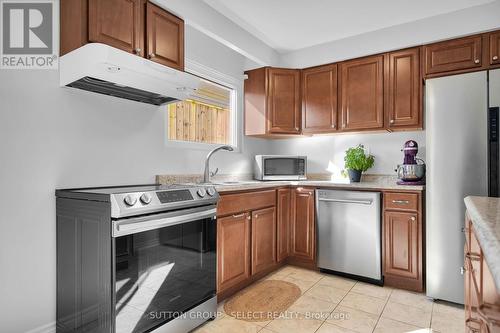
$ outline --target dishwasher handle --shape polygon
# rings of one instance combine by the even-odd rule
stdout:
[[[371,205],[373,202],[373,200],[369,199],[365,200],[349,199],[336,199],[322,198],[318,198],[318,201],[329,202],[348,203],[358,204],[367,205]]]

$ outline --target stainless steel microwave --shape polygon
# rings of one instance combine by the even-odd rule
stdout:
[[[259,180],[304,180],[308,178],[306,176],[307,172],[307,156],[276,155],[255,155],[254,179]]]

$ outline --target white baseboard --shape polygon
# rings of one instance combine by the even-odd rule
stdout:
[[[56,331],[56,323],[54,322],[32,329],[24,333],[55,333]]]

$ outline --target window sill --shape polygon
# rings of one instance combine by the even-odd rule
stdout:
[[[166,139],[165,144],[166,147],[180,149],[190,149],[194,150],[207,151],[207,152],[212,150],[225,144],[205,143],[194,142],[182,141],[177,141]],[[241,152],[239,148],[239,147],[233,145],[229,145],[233,147],[234,151],[234,152],[239,153]]]

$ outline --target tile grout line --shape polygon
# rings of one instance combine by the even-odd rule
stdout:
[[[354,281],[354,283],[349,289],[346,293],[335,306],[334,308],[329,314],[322,322],[320,326],[316,329],[314,333],[315,333],[326,323],[327,319],[340,305],[340,304],[345,297],[351,292],[354,287],[358,282],[359,281]],[[317,283],[322,280],[325,276],[318,280],[318,282]],[[337,326],[336,324],[335,326]]]
[[[379,316],[378,317],[374,327],[373,326],[372,332],[374,332],[377,327],[380,320],[385,309],[394,290],[392,289],[391,288],[389,295],[386,300],[384,304],[384,306],[381,311]]]

